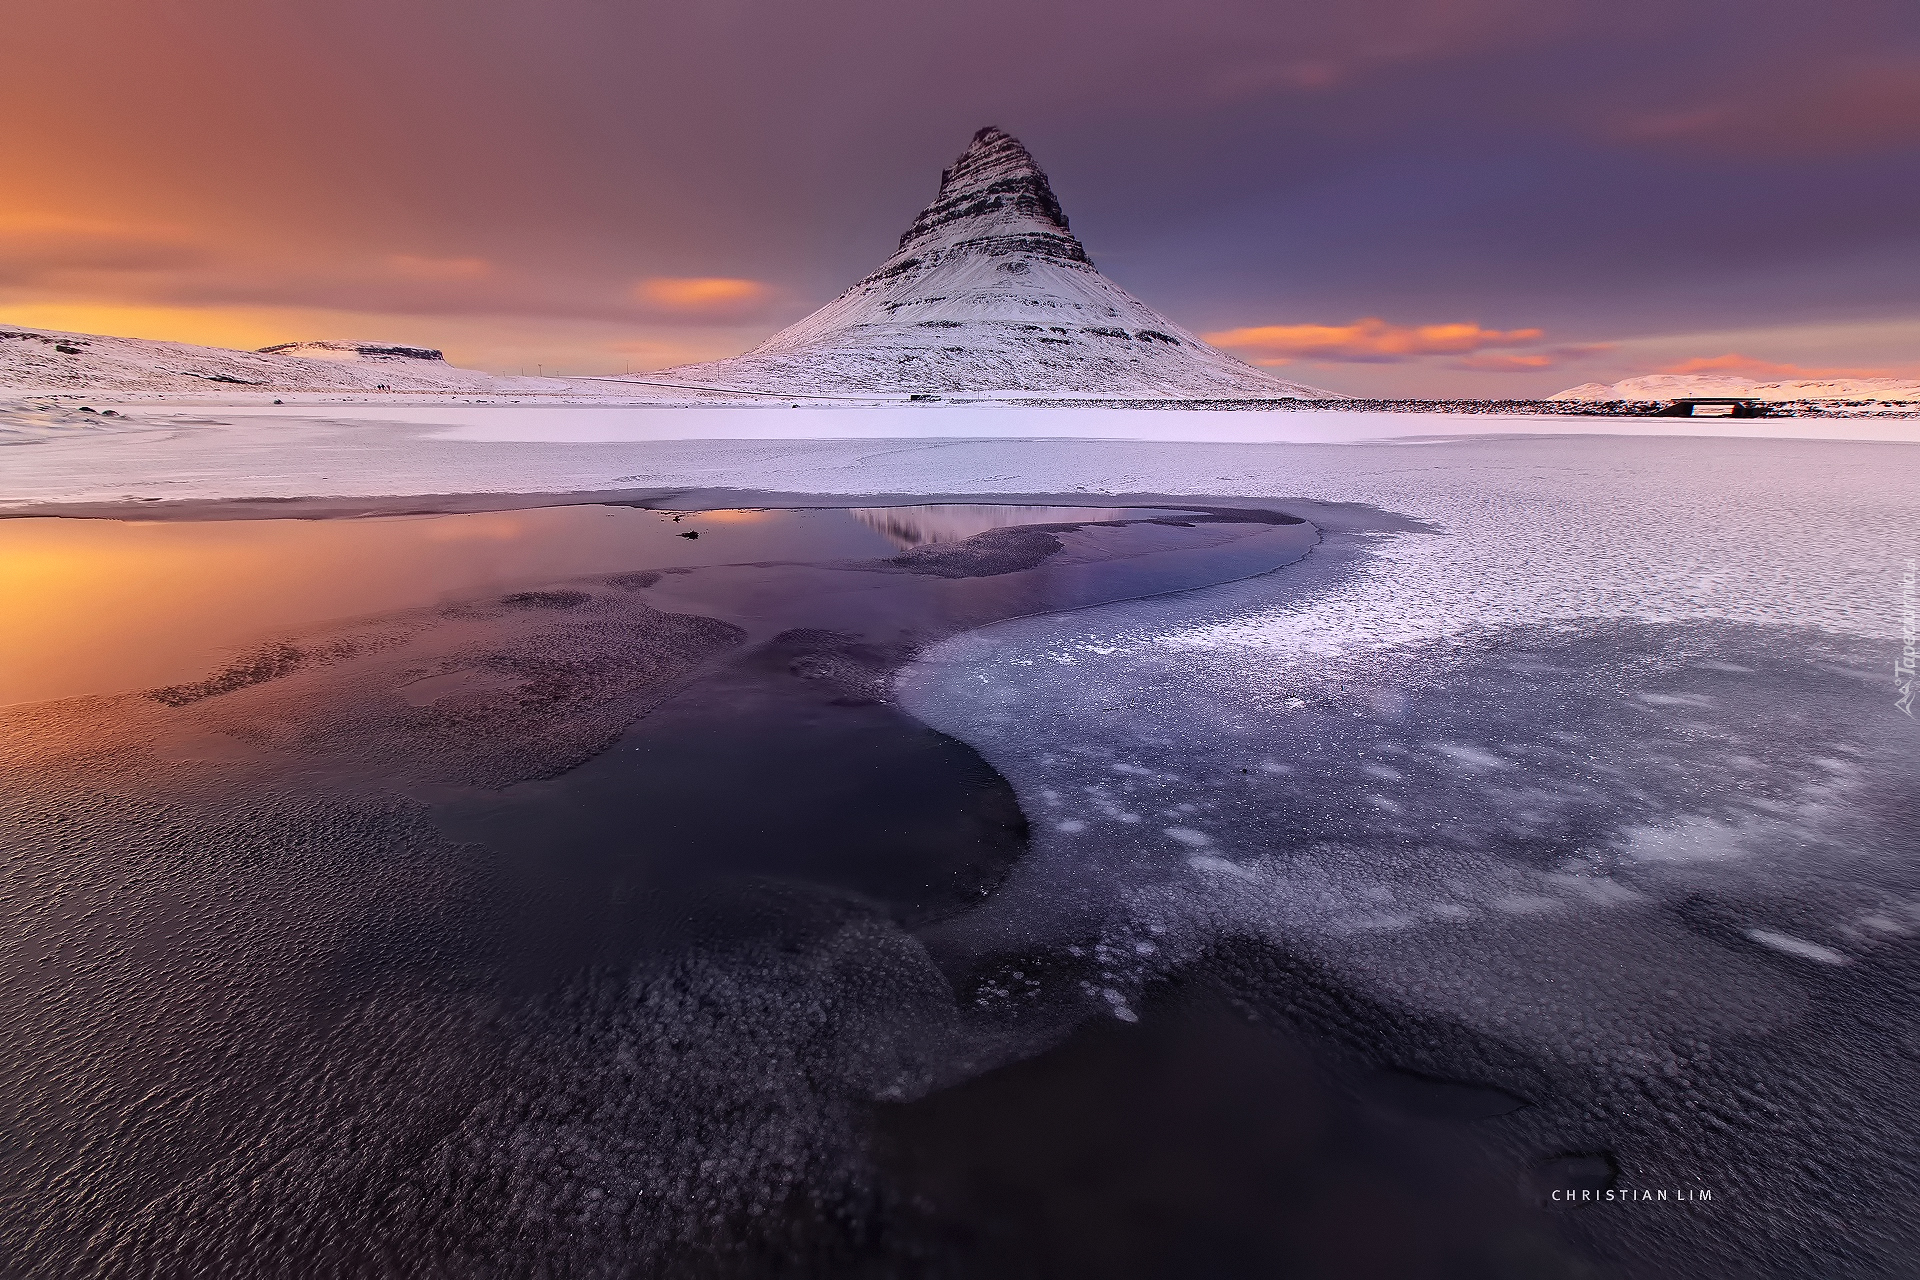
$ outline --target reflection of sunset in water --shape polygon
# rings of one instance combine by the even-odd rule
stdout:
[[[741,524],[763,523],[771,518],[776,513],[763,509],[720,509],[695,513],[701,523]]]
[[[140,687],[191,676],[222,650],[278,629],[433,602],[455,583],[483,584],[500,570],[498,541],[512,532],[454,531],[446,518],[416,517],[378,521],[134,523],[41,519],[0,522],[0,597],[8,602],[0,623],[0,703]]]
[[[521,513],[485,513],[454,519],[435,519],[425,533],[426,540],[433,542],[509,541],[520,538],[527,532],[528,526]]]
[[[509,512],[348,520],[270,520],[175,522],[27,519],[0,522],[0,704],[144,688],[195,678],[233,649],[290,629],[536,585],[567,577],[664,564],[708,562],[729,550],[726,538],[691,544],[672,536],[680,528],[662,513],[624,508],[572,507]]]
[[[331,622],[534,588],[574,578],[642,569],[784,560],[863,559],[1016,524],[1100,521],[1178,514],[1140,509],[966,504],[929,504],[898,508],[732,509],[680,512],[593,505],[448,515],[322,520],[126,521],[43,518],[0,520],[0,704],[151,688],[201,678],[240,648]]]

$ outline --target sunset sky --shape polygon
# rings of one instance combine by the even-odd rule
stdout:
[[[1034,151],[1097,266],[1153,307],[1287,377],[1357,394],[1530,395],[1657,370],[1920,375],[1920,6],[1912,0],[1247,0],[948,3],[572,0],[70,0],[7,5],[0,96],[0,322],[250,347],[303,338],[369,338],[433,345],[473,368],[619,372],[735,353],[829,299],[881,261],[977,127],[997,123]]]

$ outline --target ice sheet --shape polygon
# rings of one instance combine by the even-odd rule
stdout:
[[[1299,504],[1328,534],[1308,563],[1266,579],[1062,617],[1012,621],[948,640],[905,674],[901,692],[914,714],[976,747],[1012,782],[1034,822],[1034,853],[984,912],[945,941],[978,964],[1051,945],[1087,956],[1086,999],[1124,1021],[1166,975],[1209,964],[1259,1016],[1306,1022],[1375,1060],[1491,1085],[1534,1102],[1503,1131],[1527,1160],[1565,1149],[1607,1149],[1633,1185],[1715,1185],[1735,1206],[1710,1220],[1621,1223],[1608,1232],[1657,1241],[1661,1257],[1732,1258],[1763,1217],[1795,1219],[1775,1266],[1816,1270],[1822,1214],[1891,1212],[1875,1187],[1913,1187],[1897,1156],[1839,1173],[1813,1170],[1832,1148],[1904,1150],[1920,1104],[1887,1073],[1920,1043],[1908,1004],[1920,962],[1920,877],[1911,858],[1917,731],[1893,706],[1901,566],[1917,551],[1910,513],[1920,450],[1862,444],[1538,439],[1268,451],[1267,485],[1416,516],[1429,531],[1387,533]]]

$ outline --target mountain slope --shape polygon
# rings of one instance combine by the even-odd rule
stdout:
[[[659,376],[706,384],[782,393],[1047,391],[1157,398],[1319,398],[1329,393],[1272,377],[1200,341],[1099,274],[1074,235],[1045,175],[1018,141],[996,128],[982,129],[954,166],[943,173],[938,197],[912,222],[890,259],[838,298],[740,357],[660,371]]]
[[[151,340],[0,326],[0,388],[33,391],[135,392],[221,392],[251,389],[260,392],[349,391],[496,391],[510,380],[446,364],[438,350],[365,342],[325,342],[290,344],[253,352]]]

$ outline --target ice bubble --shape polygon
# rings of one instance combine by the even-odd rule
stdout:
[[[1509,762],[1481,748],[1464,744],[1441,742],[1429,743],[1430,749],[1471,772],[1505,769],[1511,767]]]
[[[1216,872],[1228,875],[1241,880],[1251,882],[1257,879],[1253,872],[1228,859],[1206,854],[1195,854],[1188,857],[1187,864],[1195,870]]]
[[[1693,694],[1660,694],[1648,692],[1642,692],[1635,695],[1639,700],[1650,705],[1659,706],[1675,706],[1704,707],[1713,705],[1713,699],[1705,695]]]
[[[1754,942],[1780,952],[1832,966],[1841,966],[1850,963],[1845,955],[1833,949],[1790,935],[1758,928],[1749,928],[1743,931],[1745,936]]]

